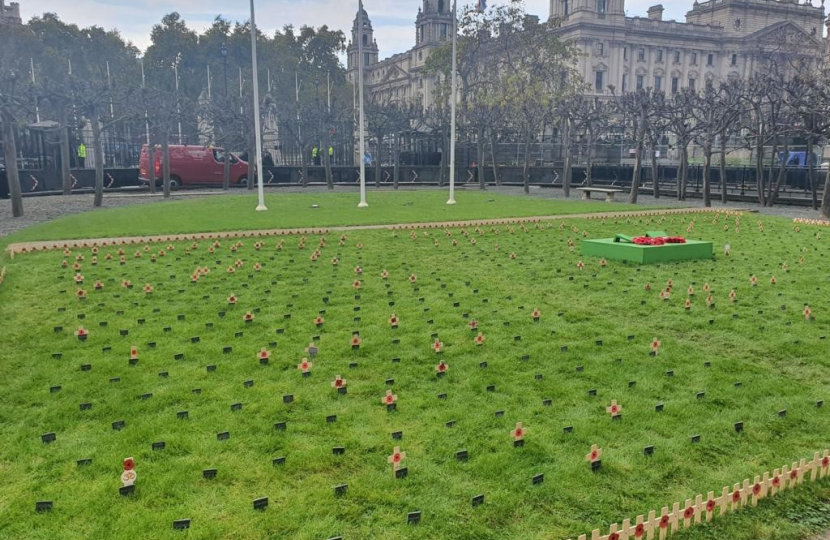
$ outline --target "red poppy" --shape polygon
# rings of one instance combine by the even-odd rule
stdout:
[[[795,480],[798,478],[799,474],[798,470],[792,470],[790,473],[790,478],[791,480]]]
[[[655,337],[651,343],[651,348],[654,353],[657,354],[661,345],[661,342]]]
[[[756,287],[758,282],[758,280],[757,276],[753,275],[750,280],[753,287]]]
[[[760,483],[757,483],[753,485],[752,491],[755,496],[761,495],[760,494],[762,490],[762,487]]]
[[[535,308],[532,313],[532,317],[534,321],[538,321],[540,319],[541,315],[541,314],[538,308]]]
[[[353,288],[358,289],[361,287],[361,283],[359,280],[355,280],[353,283]]]
[[[660,519],[659,523],[659,527],[662,529],[666,529],[668,527],[670,519],[668,515],[663,515]]]
[[[775,476],[772,480],[772,483],[773,487],[778,488],[780,485],[780,478],[779,476]]]
[[[313,366],[313,363],[308,361],[307,358],[303,358],[299,364],[297,366],[298,370],[299,368],[303,373],[307,373]]]
[[[234,294],[231,294],[227,299],[228,304],[232,305],[237,303],[238,299],[237,298]],[[197,276],[198,276],[198,274],[194,274]]]
[[[812,313],[810,308],[809,307],[805,307],[803,313],[805,317],[805,319],[809,321],[811,317]]]
[[[323,317],[318,315],[315,320],[315,325],[319,327],[323,325],[324,321]]]
[[[484,344],[485,338],[484,336],[480,331],[477,336],[474,339],[476,345],[479,346]]]
[[[641,523],[640,523],[636,525],[634,533],[635,538],[639,538],[643,537],[645,530],[645,526]]]
[[[478,327],[478,322],[474,319],[467,323],[471,330],[475,331]]]
[[[356,266],[354,270],[357,275],[361,275],[362,273],[362,268],[360,266]]]
[[[691,519],[694,516],[695,512],[695,508],[691,506],[690,506],[685,509],[684,514],[684,519],[689,520],[687,519]]]
[[[397,400],[397,395],[392,394],[392,390],[387,390],[385,395],[384,395],[382,399],[382,403],[389,405],[395,403]]]
[[[340,375],[337,375],[332,383],[332,387],[334,388],[338,388],[345,387],[347,382],[343,379],[342,379]]]
[[[438,365],[436,367],[436,371],[440,373],[445,373],[448,369],[448,365],[443,362],[444,361],[440,361]]]
[[[706,506],[706,511],[710,513],[714,511],[716,504],[714,500],[711,499],[707,501]]]
[[[81,299],[82,299],[86,298],[87,294],[87,293],[85,290],[81,289],[79,289],[76,294],[77,297]]]
[[[266,359],[270,358],[271,353],[264,347],[263,347],[259,353],[258,355],[259,359]]]
[[[77,271],[81,270],[82,266],[78,263],[74,263],[73,265],[73,269],[76,271]]]
[[[134,470],[135,466],[135,463],[134,458],[131,457],[129,458],[124,459],[123,463],[123,467],[124,471],[130,471]]]
[[[389,323],[392,328],[397,328],[398,326],[399,321],[398,317],[394,314],[392,314],[389,320]]]
[[[617,533],[610,533],[608,537],[608,540],[618,540],[620,539],[620,535]]]
[[[153,292],[153,286],[149,284],[145,284],[145,285],[143,288],[144,292],[147,294],[149,294]]]
[[[129,280],[126,280],[122,281],[122,287],[125,288],[130,288],[132,285],[130,281]]]
[[[435,353],[441,353],[442,351],[443,345],[440,341],[439,339],[436,339],[432,346],[433,349]]]
[[[381,273],[381,278],[385,280],[388,279],[389,275],[388,271],[384,269]]]
[[[736,503],[740,501],[741,499],[741,491],[739,490],[735,490],[732,495],[732,499],[733,503]]]
[[[83,275],[79,274],[76,274],[75,278],[74,278],[76,283],[79,284],[83,283],[84,279]]]
[[[522,440],[526,432],[525,431],[521,422],[518,422],[515,427],[515,428],[511,433],[512,437],[516,440]]]
[[[590,457],[591,461],[596,461],[599,455],[598,451],[595,450],[591,452]]]
[[[411,274],[409,277],[409,281],[412,283],[415,283],[417,280],[417,278],[415,274]]]
[[[687,311],[688,310],[691,308],[691,300],[687,298],[685,302],[684,307]]]
[[[359,336],[355,335],[351,338],[351,345],[354,349],[359,347],[361,343],[361,339]]]
[[[579,262],[578,260],[577,266],[578,270],[583,270],[584,268],[584,263],[580,260]]]
[[[94,285],[95,290],[99,290],[103,289],[103,283],[99,281],[96,281]]]
[[[78,338],[82,340],[87,338],[86,337],[88,336],[88,332],[84,327],[80,326],[79,326],[75,333],[75,334]]]
[[[830,467],[830,457],[824,457],[821,463],[822,463],[822,468],[825,469],[829,467]]]
[[[243,320],[247,323],[253,321],[255,317],[254,316],[249,310],[243,317]]]

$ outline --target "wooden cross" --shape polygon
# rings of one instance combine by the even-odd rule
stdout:
[[[298,363],[297,368],[301,370],[303,373],[307,373],[313,366],[313,363],[308,361],[306,358],[303,358],[299,364]]]
[[[342,379],[340,375],[336,375],[336,376],[333,382],[332,380],[331,386],[334,388],[338,388],[345,387],[346,385],[346,380]]]
[[[651,348],[654,353],[657,354],[660,346],[661,346],[661,342],[655,337],[652,342],[651,344]]]
[[[585,462],[593,463],[601,459],[602,455],[602,450],[596,445],[592,445],[591,450],[585,457]]]
[[[406,459],[406,452],[401,452],[399,447],[394,447],[392,455],[388,456],[387,462],[393,465],[393,471],[399,470],[404,459]]]
[[[383,396],[381,402],[384,404],[389,405],[394,404],[397,400],[397,395],[393,394],[392,395],[392,390],[387,389],[386,393],[384,397]]]
[[[610,406],[607,407],[606,410],[607,413],[612,415],[612,416],[616,415],[620,413],[622,409],[621,405],[620,404],[619,406],[616,400],[612,400]]]
[[[523,426],[521,422],[518,422],[515,427],[514,431],[511,431],[511,435],[516,441],[523,440],[526,430]]]

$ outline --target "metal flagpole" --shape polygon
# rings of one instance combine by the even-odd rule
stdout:
[[[455,164],[456,142],[456,107],[457,85],[457,11],[457,0],[454,0],[453,5],[452,45],[452,70],[451,74],[452,80],[451,89],[451,135],[450,158],[450,189],[448,205],[452,205],[456,204],[454,195],[455,191]]]
[[[147,110],[145,106],[145,125],[146,139],[149,149],[150,139],[149,119]],[[142,57],[141,62],[141,69],[142,85],[142,89],[145,89],[145,79],[144,62]]]
[[[257,65],[256,30],[254,0],[250,0],[251,20],[252,75],[254,107],[254,113],[255,135],[256,140],[255,157],[256,161],[258,186],[258,194],[259,200],[255,211],[266,211],[267,207],[265,206],[262,164],[262,144],[260,126],[260,110]]]
[[[359,114],[359,131],[360,175],[360,199],[359,208],[368,207],[366,200],[365,173],[365,148],[364,131],[365,127],[364,106],[364,64],[362,40],[364,27],[363,14],[363,1],[359,0],[358,27],[358,31],[355,37],[358,41],[358,79],[360,107]]]
[[[35,73],[33,61],[33,58],[30,57],[31,75],[31,79],[33,86],[36,85]],[[39,124],[40,122],[39,106],[37,102],[37,98],[35,98],[36,119]]]
[[[208,99],[212,98],[211,97],[211,82],[210,65],[208,64],[206,65],[207,69],[207,85]]]

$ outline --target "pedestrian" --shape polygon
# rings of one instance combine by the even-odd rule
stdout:
[[[82,141],[77,148],[77,156],[78,168],[83,169],[85,168],[85,160],[87,156],[87,150],[85,145]]]
[[[313,163],[315,166],[319,166],[320,164],[319,148],[315,145],[312,150],[312,159]]]
[[[364,164],[370,166],[372,165],[372,156],[370,152],[366,151],[364,155]]]
[[[333,162],[334,151],[332,146],[331,145],[328,149],[329,160],[329,164],[332,164]]]

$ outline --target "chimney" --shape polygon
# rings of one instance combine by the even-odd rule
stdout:
[[[664,8],[661,4],[650,7],[648,10],[648,17],[650,20],[661,21],[663,20],[663,16]]]

